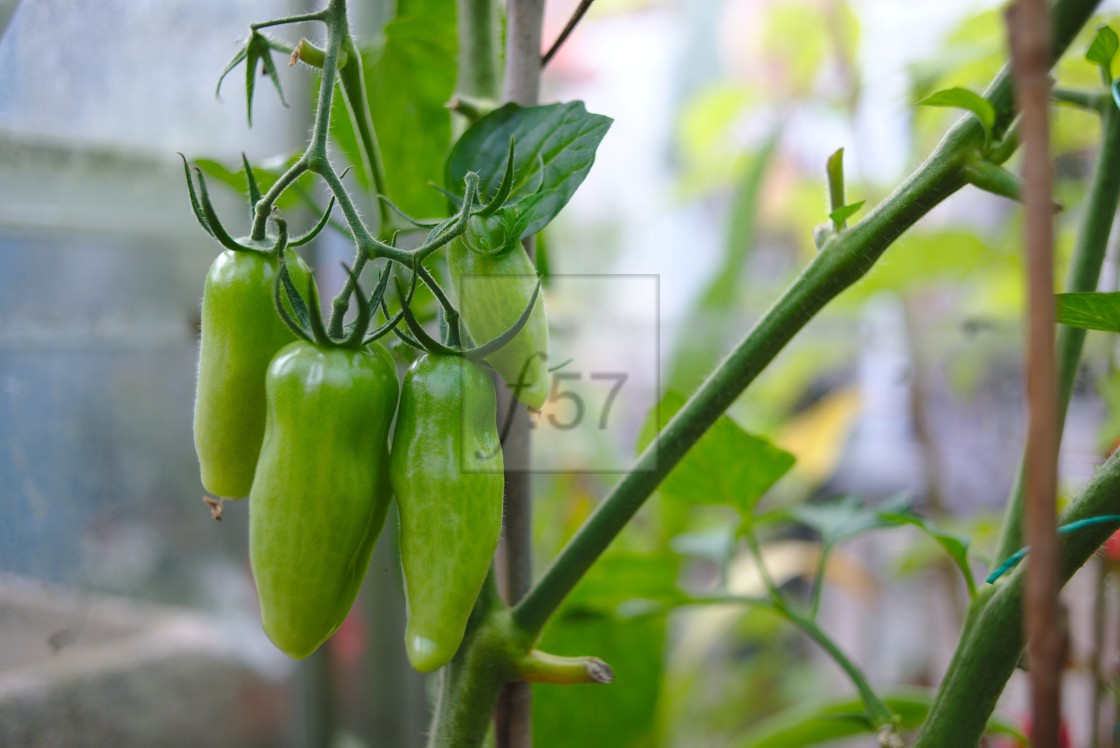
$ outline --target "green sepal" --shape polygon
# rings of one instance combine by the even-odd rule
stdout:
[[[178,153],[183,161],[184,173],[186,179],[191,207],[196,219],[204,230],[213,237],[214,233],[210,226],[203,212],[196,193],[194,183],[190,173],[190,168],[187,160],[183,154]]]
[[[378,199],[385,203],[388,208],[401,219],[414,226],[422,228],[437,228],[445,221],[418,219],[414,218],[405,212],[391,200],[387,196],[379,194]]]
[[[246,109],[248,126],[252,128],[252,102],[255,89],[258,60],[276,89],[281,102],[286,107],[288,106],[276,67],[271,54],[273,45],[267,37],[254,29],[250,31],[249,37],[245,44],[235,55],[223,70],[216,85],[215,96],[220,99],[220,92],[222,84],[227,75],[243,60],[246,64]]]
[[[389,280],[392,274],[392,265],[390,264],[383,269],[376,288],[370,298],[371,318],[374,310],[381,306],[385,311],[387,322],[366,335],[362,344],[368,344],[379,339],[396,327],[402,317],[400,311],[395,315],[390,315],[385,304],[385,294]]]
[[[241,155],[247,188],[249,204],[249,219],[251,223],[255,219],[256,207],[262,196],[259,187],[252,169],[248,161],[246,154],[242,151]]]
[[[328,205],[315,226],[305,233],[293,239],[289,242],[289,246],[293,247],[305,245],[317,237],[320,232],[325,228],[329,221],[331,213],[336,202],[336,198],[332,196],[329,201]]]
[[[504,174],[497,191],[492,199],[484,206],[480,210],[476,211],[476,215],[483,216],[489,216],[499,209],[512,192],[514,172],[514,156],[515,138],[511,136],[509,142],[509,150]],[[541,184],[543,185],[543,176]]]
[[[461,351],[445,345],[431,337],[419,322],[411,310],[408,300],[399,280],[394,278],[394,284],[401,302],[401,310],[404,319],[415,340],[408,340],[401,338],[408,344],[418,346],[421,350],[446,355],[461,355]],[[413,283],[415,283],[416,273],[413,273]]]
[[[318,345],[329,346],[332,341],[327,331],[326,323],[323,317],[314,273],[309,273],[307,301],[311,334]]]
[[[365,334],[368,329],[371,316],[371,308],[370,303],[362,292],[359,279],[354,272],[352,268],[345,264],[341,263],[353,285],[353,294],[358,308],[351,333],[341,342],[341,347],[354,348],[360,348],[365,344],[364,339]]]
[[[279,269],[274,287],[274,300],[278,313],[282,320],[295,335],[306,342],[316,343],[308,329],[307,311],[306,306],[294,286],[282,255],[279,255]],[[289,314],[283,303],[281,292],[283,286],[296,318]]]
[[[491,340],[473,348],[464,350],[463,354],[472,359],[482,359],[506,345],[518,334],[528,321],[538,297],[541,287],[542,279],[538,278],[537,284],[525,309],[516,321],[507,330]]]
[[[212,236],[225,248],[235,251],[262,251],[256,248],[244,245],[233,239],[223,227],[210,199],[208,191],[202,171],[195,166],[194,170],[198,178],[199,193],[202,212],[211,231]]]

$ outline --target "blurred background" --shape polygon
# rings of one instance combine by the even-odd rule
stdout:
[[[252,131],[246,128],[241,67],[215,100],[214,82],[250,23],[310,8],[305,0],[0,0],[0,745],[420,746],[434,681],[410,673],[401,645],[404,609],[390,529],[382,536],[359,604],[330,644],[301,664],[277,652],[260,631],[247,555],[247,506],[228,502],[219,524],[203,503],[191,433],[200,294],[206,269],[218,251],[190,214],[178,151],[205,168],[222,216],[244,230],[240,153],[262,169],[279,169],[306,141],[316,81],[306,68],[280,68],[289,109],[264,80],[256,89]],[[584,373],[623,361],[631,373],[619,413],[593,450],[610,465],[580,465],[579,443],[537,439],[538,461],[572,448],[576,463],[534,477],[537,569],[547,563],[630,461],[648,408],[667,392],[690,393],[814,255],[813,228],[828,221],[825,160],[844,147],[849,202],[877,203],[930,152],[958,112],[915,106],[925,95],[955,85],[982,91],[1006,56],[998,3],[867,0],[600,0],[543,74],[543,101],[578,100],[614,120],[585,184],[544,236],[554,337]],[[978,575],[991,551],[1023,441],[1020,318],[1019,210],[1007,201],[968,187],[938,207],[794,340],[730,413],[740,427],[793,453],[798,463],[762,500],[766,510],[849,495],[869,504],[904,496],[944,529],[969,538]],[[535,687],[536,745],[749,746],[751,727],[785,709],[851,691],[838,670],[798,633],[768,612],[725,606],[668,610],[639,604],[726,583],[744,595],[760,592],[757,570],[734,538],[735,509],[667,492],[651,501],[548,628],[543,645],[562,654],[596,654],[613,665],[617,681],[607,689]],[[820,620],[883,687],[935,685],[949,659],[967,599],[964,585],[929,540],[911,528],[876,533],[841,546],[829,564]],[[1112,745],[1113,707],[1094,727],[1096,694],[1114,700],[1117,666],[1116,559],[1101,555],[1068,588],[1072,643],[1066,717],[1078,745]],[[1120,436],[1120,385],[1112,339],[1092,332],[1062,446],[1062,492],[1073,496]],[[1059,107],[1054,113],[1059,249],[1068,257],[1099,133],[1095,116]],[[815,534],[785,525],[766,538],[764,556],[778,582],[806,590],[820,553]],[[327,296],[342,283],[336,263],[353,250],[330,233],[312,251]],[[360,39],[376,47],[394,9],[366,3],[352,12]],[[1098,72],[1081,58],[1094,23],[1057,70],[1062,84],[1094,86]],[[285,208],[294,224],[309,225],[319,194],[312,182]],[[590,293],[585,278],[658,277],[652,298],[622,282]],[[578,3],[548,2],[545,44],[556,37]],[[1025,703],[1018,673],[1001,708],[1008,721],[1021,726]],[[1115,291],[1118,265],[1111,251],[1101,287]],[[446,136],[463,128],[446,112]]]

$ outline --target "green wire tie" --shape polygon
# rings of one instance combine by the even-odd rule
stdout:
[[[1057,533],[1062,534],[1067,534],[1086,527],[1102,524],[1120,524],[1120,515],[1103,515],[1073,522],[1058,528]],[[1029,553],[1030,549],[1028,545],[1014,553],[997,568],[986,580],[987,584],[992,584],[1008,571],[1019,563]],[[1114,85],[1114,92],[1118,90]]]

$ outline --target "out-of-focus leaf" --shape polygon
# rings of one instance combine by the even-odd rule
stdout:
[[[454,6],[435,0],[410,0],[397,4],[396,16],[385,27],[381,36],[373,45],[362,50],[361,55],[370,112],[384,168],[388,197],[406,213],[420,217],[442,215],[445,210],[445,200],[428,182],[441,182],[444,160],[451,144],[451,113],[444,105],[453,95],[457,74],[457,36]],[[372,180],[361,154],[359,141],[341,91],[335,97],[331,120],[332,138],[354,167],[357,180],[367,190],[372,189]]]
[[[842,738],[874,733],[873,729],[863,713],[863,705],[859,698],[832,699],[807,706],[800,705],[760,722],[735,742],[742,748],[801,748],[829,743]],[[905,730],[915,729],[921,725],[933,704],[934,692],[914,689],[896,691],[882,696],[887,707],[900,718],[899,727]],[[995,735],[1007,735],[1019,740],[1026,740],[1013,725],[997,717],[992,717],[988,723],[987,733]]]
[[[234,168],[214,159],[201,158],[192,160],[207,176],[213,178],[247,199],[249,194],[244,173],[239,162]],[[299,154],[272,160],[265,164],[252,164],[253,174],[262,193],[267,192],[283,172],[298,158]],[[289,210],[297,206],[306,204],[295,187],[301,188],[307,193],[313,192],[315,177],[306,172],[281,197],[275,205],[282,210]]]
[[[462,195],[463,177],[472,170],[480,175],[480,190],[484,200],[496,193],[504,173],[511,137],[515,142],[513,188],[506,202],[531,204],[521,237],[529,236],[539,231],[560,211],[583,181],[593,164],[596,150],[612,121],[607,117],[587,112],[582,102],[523,107],[510,103],[488,114],[469,128],[454,146],[445,166],[445,184],[450,191]],[[537,191],[554,193],[555,198],[529,203]]]
[[[1057,294],[1057,321],[1071,327],[1112,332],[1120,332],[1120,293],[1081,292]]]
[[[797,472],[816,483],[822,482],[832,475],[862,406],[858,388],[848,387],[830,393],[788,421],[774,439],[777,445],[793,454],[797,461]]]
[[[655,555],[619,553],[615,552],[598,560],[591,571],[572,592],[565,604],[567,611],[593,612],[614,615],[622,604],[635,600],[643,600],[660,603],[677,603],[685,597],[676,584],[677,560],[670,554]]]
[[[974,597],[976,593],[976,585],[969,561],[968,553],[970,544],[969,540],[940,529],[931,523],[928,519],[907,511],[899,513],[885,513],[880,515],[881,519],[889,521],[899,525],[911,525],[917,527],[936,542],[945,552],[959,569],[963,575],[970,597]]]
[[[664,493],[684,501],[705,504],[724,504],[736,507],[744,516],[749,516],[760,499],[794,464],[796,458],[765,439],[749,434],[727,416],[721,416],[717,421],[670,473],[659,489]],[[671,390],[647,419],[639,436],[638,449],[643,449],[652,442],[660,430],[684,405],[685,397]]]
[[[799,505],[773,513],[767,517],[790,520],[808,526],[820,534],[822,546],[829,547],[860,534],[876,530],[897,526],[897,522],[884,517],[904,512],[907,508],[909,500],[903,493],[889,498],[878,505],[865,505],[852,495],[846,495],[831,501]]]
[[[1120,49],[1120,38],[1112,28],[1103,24],[1097,31],[1085,55],[1086,60],[1099,66],[1106,80],[1111,81],[1111,68],[1113,60]]]
[[[602,609],[604,603],[614,606],[614,601],[635,598],[653,600],[675,586],[675,565],[668,556],[607,555],[595,564],[545,630],[539,648],[549,652],[564,655],[593,655],[610,664],[616,677],[611,685],[599,687],[580,687],[534,684],[534,744],[543,748],[564,748],[575,745],[598,745],[625,748],[644,748],[655,745],[656,714],[664,671],[664,655],[666,643],[666,618],[657,615],[622,621]],[[588,709],[589,698],[596,708]]]
[[[992,131],[995,121],[995,110],[987,99],[974,92],[962,87],[955,87],[939,91],[918,102],[919,105],[963,109],[972,112],[977,118],[983,128],[986,142],[991,142]]]
[[[1106,415],[1098,430],[1098,446],[1107,453],[1111,453],[1120,441],[1120,371],[1114,370],[1096,383],[1098,392],[1106,404]]]
[[[751,256],[755,241],[758,210],[764,181],[777,149],[779,131],[775,130],[757,153],[744,173],[736,189],[729,213],[730,217],[724,248],[723,261],[717,269],[683,327],[671,365],[670,387],[680,391],[692,391],[725,353],[729,337],[740,323],[730,311],[740,299],[744,267]]]

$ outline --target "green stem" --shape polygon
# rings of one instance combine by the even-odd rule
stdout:
[[[497,8],[495,0],[458,0],[458,28],[460,40],[458,92],[472,99],[496,99],[500,93],[499,59],[497,39]]]
[[[1056,87],[1051,91],[1051,98],[1060,103],[1066,104],[1090,111],[1100,112],[1108,105],[1108,98],[1107,94],[1094,91]]]
[[[865,274],[891,243],[936,204],[965,184],[961,171],[965,153],[977,151],[983,142],[982,130],[972,117],[956,124],[933,155],[905,183],[852,229],[831,237],[799,277],[740,344],[727,357],[639,457],[633,469],[610,492],[514,611],[515,622],[531,634],[537,635],[553,611],[677,463],[789,341],[824,305]]]
[[[986,722],[1023,652],[1023,588],[1026,564],[1021,564],[1005,581],[983,591],[971,606],[967,623],[952,662],[914,748],[972,747],[977,745],[984,731]],[[1059,521],[1061,525],[1120,511],[1120,453],[1116,453],[1099,469],[1091,482]],[[1061,581],[1063,585],[1082,566],[1116,529],[1114,525],[1094,525],[1061,537]]]
[[[257,204],[255,208],[255,215],[251,231],[251,238],[257,241],[261,241],[265,238],[267,223],[275,203],[286,188],[292,184],[309,169],[307,158],[305,153],[286,171],[278,178]]]
[[[328,12],[326,10],[305,14],[297,15],[250,24],[250,29],[255,30],[281,25],[318,21],[327,22],[329,17]]]
[[[845,206],[845,196],[843,160],[844,149],[840,148],[831,155],[827,161],[826,171],[829,191],[830,213],[834,213]],[[846,229],[846,220],[837,220],[833,219],[833,229],[838,233]]]
[[[672,469],[705,432],[804,325],[833,298],[865,274],[892,243],[931,208],[964,185],[963,166],[982,151],[985,136],[976,118],[967,116],[954,125],[931,156],[906,181],[851,230],[829,238],[815,258],[749,334],[716,369],[638,459],[633,470],[614,487],[514,610],[514,623],[534,639],[561,602]],[[1059,57],[1089,18],[1100,0],[1057,0],[1052,9],[1052,59]],[[995,135],[1002,138],[1014,118],[1010,71],[1004,68],[985,92],[996,112]]]
[[[859,667],[814,620],[797,612],[789,606],[779,591],[771,587],[768,598],[727,595],[715,595],[695,597],[689,600],[689,604],[714,605],[736,603],[768,609],[794,625],[820,646],[849,679],[858,691],[869,716],[877,727],[892,724],[894,713],[875,692],[866,676]]]
[[[364,79],[363,67],[360,56],[351,39],[347,36],[346,47],[349,54],[356,62],[341,69],[339,77],[345,100],[357,133],[367,171],[371,176],[374,192],[373,198],[378,207],[379,220],[380,224],[379,233],[382,239],[386,239],[391,229],[391,218],[388,206],[379,196],[387,196],[386,181],[384,166],[370,112]]]
[[[1102,112],[1102,138],[1095,166],[1093,180],[1087,196],[1085,212],[1066,283],[1067,292],[1089,292],[1097,289],[1114,217],[1120,202],[1120,172],[1115,167],[1120,161],[1120,110],[1108,108]],[[1057,347],[1059,395],[1059,440],[1063,428],[1085,340],[1086,330],[1061,325],[1058,332]],[[1000,564],[1023,545],[1024,477],[1020,466],[1009,500],[993,566]]]
[[[862,671],[816,622],[783,605],[774,608],[776,612],[798,627],[829,655],[834,662],[841,668],[857,689],[875,727],[879,728],[892,723],[893,714],[876,693]]]

